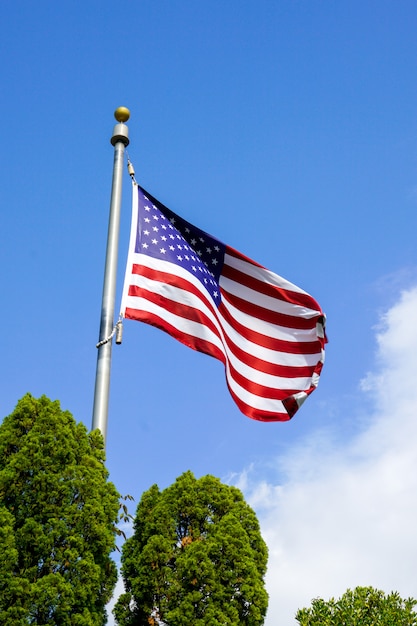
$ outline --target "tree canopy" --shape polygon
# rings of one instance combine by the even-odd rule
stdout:
[[[37,400],[27,393],[18,403],[14,412],[6,418],[0,426],[0,623],[4,626],[50,625],[59,626],[101,626],[106,623],[105,606],[111,597],[117,577],[116,566],[109,556],[115,545],[116,524],[118,519],[119,497],[113,484],[108,481],[108,473],[104,465],[104,449],[102,437],[98,430],[88,434],[84,425],[77,424],[69,412],[61,410],[59,402],[53,402],[44,396]]]
[[[314,599],[310,608],[304,608],[299,610],[296,615],[296,621],[302,626],[417,626],[417,615],[414,610],[417,601],[411,598],[403,600],[396,591],[388,594],[370,587],[356,587],[352,592],[349,588],[339,600],[332,598],[327,601],[320,598]]]
[[[165,624],[169,626],[258,626],[264,623],[268,600],[264,584],[267,560],[267,547],[261,536],[258,522],[254,512],[245,502],[242,494],[237,488],[225,485],[212,475],[196,479],[191,472],[186,472],[172,485],[161,492],[156,484],[144,493],[138,506],[134,523],[134,535],[125,542],[122,551],[122,572],[127,593],[120,597],[113,612],[119,626],[147,626],[154,624]]]

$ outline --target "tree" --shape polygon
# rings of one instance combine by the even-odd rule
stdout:
[[[417,626],[417,615],[413,609],[417,601],[411,598],[404,600],[395,591],[387,595],[383,592],[370,587],[356,587],[352,592],[349,588],[339,600],[332,598],[327,602],[320,598],[312,600],[312,607],[300,609],[296,615],[296,620],[301,626]]]
[[[268,600],[264,586],[267,558],[267,547],[261,536],[258,522],[254,512],[245,502],[241,493],[237,488],[225,485],[212,475],[197,479],[191,472],[186,472],[172,485],[161,492],[155,484],[144,494],[137,508],[133,536],[126,541],[122,550],[122,572],[127,592],[120,597],[113,611],[119,626],[146,626],[160,624],[171,626],[258,626],[264,623]]]
[[[59,402],[53,402],[44,396],[37,400],[27,393],[18,403],[14,412],[6,418],[0,426],[0,621],[3,626],[37,625],[72,626],[101,626],[106,623],[105,606],[111,597],[117,577],[116,566],[109,556],[114,548],[119,505],[119,496],[113,484],[108,481],[108,473],[104,465],[104,451],[103,440],[98,430],[88,434],[84,425],[77,424],[69,412],[61,410]]]

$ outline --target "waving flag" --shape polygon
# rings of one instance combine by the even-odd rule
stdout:
[[[135,183],[133,187],[132,225],[121,313],[123,317],[148,323],[165,331],[189,347],[213,356],[224,363],[229,390],[240,410],[248,417],[263,421],[285,421],[291,418],[306,398],[317,386],[323,363],[325,342],[324,315],[316,301],[304,291],[179,217]]]

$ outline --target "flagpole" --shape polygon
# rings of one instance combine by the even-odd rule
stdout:
[[[114,160],[106,256],[103,289],[98,349],[95,386],[92,429],[100,429],[105,443],[107,431],[112,345],[112,333],[114,325],[114,314],[116,287],[120,214],[122,191],[122,179],[125,148],[129,143],[127,122],[130,116],[129,109],[120,106],[113,115],[118,123],[114,127],[111,143],[114,147]]]

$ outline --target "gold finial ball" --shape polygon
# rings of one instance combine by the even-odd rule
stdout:
[[[124,107],[118,107],[114,113],[114,117],[118,122],[123,123],[128,121],[130,117],[130,112],[128,108]]]

